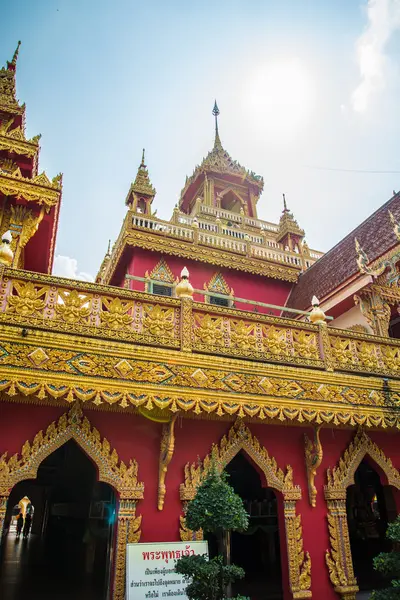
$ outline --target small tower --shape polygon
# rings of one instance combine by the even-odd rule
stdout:
[[[277,236],[277,241],[280,243],[291,252],[295,251],[297,246],[298,251],[300,252],[301,243],[304,237],[305,233],[299,226],[293,215],[287,207],[285,195],[283,193],[283,201],[284,209],[279,222],[279,228]]]
[[[145,162],[145,151],[143,148],[142,158],[135,180],[131,185],[125,202],[127,206],[129,206],[132,211],[147,215],[151,215],[151,205],[156,194],[156,190],[151,184],[147,168]]]
[[[238,215],[236,221],[240,221],[239,215],[257,218],[257,203],[264,186],[263,178],[245,168],[232,158],[222,145],[219,133],[218,118],[220,112],[216,100],[212,110],[215,121],[215,134],[213,148],[195,169],[191,177],[187,177],[179,202],[180,211],[195,217],[202,212],[207,215],[207,207],[225,210]]]

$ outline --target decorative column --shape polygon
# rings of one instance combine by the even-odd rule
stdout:
[[[181,279],[176,288],[176,296],[181,299],[181,321],[180,325],[181,339],[181,350],[191,352],[192,350],[192,333],[193,329],[192,322],[193,319],[192,314],[193,292],[194,292],[193,288],[189,281],[189,271],[185,266],[181,272]]]
[[[347,519],[346,506],[346,492],[340,495],[334,493],[330,494],[326,488],[325,495],[327,501],[328,513],[327,517],[329,530],[331,549],[326,551],[326,562],[328,567],[330,579],[336,591],[342,600],[356,600],[356,595],[359,589],[354,574],[350,544]]]
[[[382,298],[378,293],[369,291],[366,293],[354,296],[355,304],[359,306],[362,313],[373,330],[374,334],[379,336],[388,337],[388,333],[391,313],[391,307]]]
[[[293,599],[302,599],[311,598],[312,594],[310,589],[311,583],[311,559],[308,552],[305,553],[303,547],[303,541],[301,521],[301,515],[296,515],[296,500],[291,499],[287,499],[285,494],[284,499],[284,513],[289,569],[289,581]]]
[[[7,495],[0,495],[0,546],[2,545],[1,544],[3,533],[4,522],[6,514],[7,505],[9,496]]]
[[[142,516],[136,517],[136,501],[131,499],[121,499],[119,506],[117,520],[117,536],[115,562],[115,569],[113,595],[113,600],[125,600],[126,571],[126,548],[128,543],[138,543],[140,539],[141,533],[140,529]]]

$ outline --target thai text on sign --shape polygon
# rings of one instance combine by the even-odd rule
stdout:
[[[181,574],[176,573],[175,568],[176,561],[183,556],[208,554],[208,547],[207,542],[201,541],[191,542],[151,543],[127,544],[127,566],[126,570],[127,578],[127,591],[126,596],[127,600],[139,600],[176,598],[180,600],[186,600],[186,583]]]

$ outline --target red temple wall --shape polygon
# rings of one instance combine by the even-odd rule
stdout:
[[[126,462],[135,457],[139,465],[139,479],[145,483],[144,500],[139,502],[137,512],[143,516],[141,541],[173,541],[179,539],[179,518],[182,508],[179,496],[179,486],[184,480],[184,465],[188,462],[195,462],[209,453],[213,443],[218,443],[223,435],[227,433],[233,423],[214,420],[178,419],[175,429],[176,441],[174,456],[169,466],[166,481],[167,490],[163,512],[157,510],[158,467],[160,440],[162,425],[133,415],[87,410],[86,414],[91,422],[118,452],[120,458]],[[337,598],[330,583],[325,562],[325,553],[329,543],[323,487],[326,481],[326,468],[335,466],[354,435],[354,431],[323,428],[321,434],[324,456],[315,481],[318,492],[316,508],[310,507],[304,457],[304,433],[312,436],[312,428],[303,427],[254,424],[249,425],[251,431],[266,448],[270,456],[275,457],[282,470],[289,464],[293,467],[294,483],[301,485],[303,498],[297,503],[297,512],[302,518],[304,549],[310,552],[312,563],[312,589],[314,598],[324,597],[328,600]],[[64,412],[66,408],[42,407],[2,402],[0,406],[0,454],[7,450],[10,455],[20,450],[26,439],[32,440],[39,429],[44,429]],[[399,434],[388,432],[371,432],[370,436],[393,462],[394,466],[400,470],[400,453]],[[284,581],[288,582],[286,548],[282,502],[278,497],[282,563],[284,571]],[[395,496],[400,509],[399,493]],[[285,599],[289,597],[286,588]]]
[[[149,274],[163,257],[175,277],[179,277],[183,267],[187,267],[190,274],[190,282],[195,289],[204,290],[204,284],[208,284],[211,278],[217,273],[221,273],[225,279],[229,287],[233,289],[235,296],[250,300],[283,306],[292,287],[290,283],[250,274],[234,270],[220,268],[214,265],[178,257],[163,255],[153,252],[135,248],[127,270],[129,274],[143,278],[147,270]],[[145,286],[143,282],[130,280],[131,289],[143,291]],[[243,303],[235,303],[237,308],[254,310],[254,306]],[[203,302],[205,297],[199,294],[194,294],[194,300]],[[269,312],[269,309],[259,307],[258,312]]]

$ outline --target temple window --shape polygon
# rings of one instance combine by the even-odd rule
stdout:
[[[145,288],[146,292],[159,295],[173,297],[175,294],[176,279],[163,257],[156,265],[149,275],[148,271],[145,274],[146,281]]]
[[[240,213],[240,209],[242,208],[242,202],[238,196],[232,191],[228,191],[225,195],[221,196],[221,208],[228,211],[236,213]]]
[[[143,214],[146,214],[146,202],[144,198],[142,197],[140,198],[139,198],[137,202],[137,206],[136,211]]]
[[[225,279],[221,273],[215,273],[211,279],[208,284],[204,284],[204,289],[208,292],[212,293],[205,295],[205,302],[211,304],[220,306],[231,307],[233,303],[233,291],[228,285]]]

